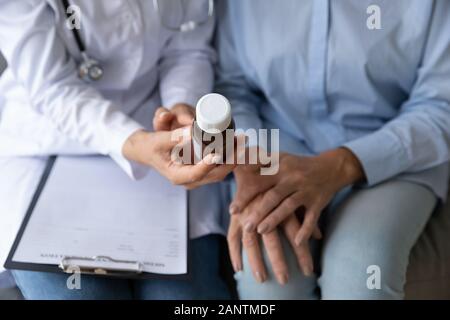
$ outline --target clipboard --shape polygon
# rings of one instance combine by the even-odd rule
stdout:
[[[93,275],[103,277],[134,279],[170,279],[189,280],[191,277],[191,271],[192,264],[190,252],[190,243],[189,238],[186,241],[186,248],[187,258],[186,273],[182,274],[164,274],[160,273],[144,272],[143,262],[139,261],[117,259],[113,257],[104,255],[87,256],[74,256],[68,255],[61,258],[59,264],[44,264],[19,261],[15,261],[14,258],[16,252],[27,229],[28,224],[42,193],[46,186],[48,180],[51,176],[52,170],[58,157],[56,156],[50,156],[28,208],[19,230],[4,265],[5,269],[25,270],[32,271],[74,274],[74,266],[80,274]],[[186,191],[186,216],[186,231],[187,237],[189,237],[189,191]]]

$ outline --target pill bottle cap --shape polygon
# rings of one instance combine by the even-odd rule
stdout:
[[[197,124],[201,130],[210,134],[217,134],[222,132],[226,130],[229,126],[232,120],[231,113],[231,107],[230,103],[227,98],[219,94],[213,93],[203,96],[198,102],[196,108],[196,118]]]

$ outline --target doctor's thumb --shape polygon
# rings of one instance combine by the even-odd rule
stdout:
[[[163,107],[161,107],[156,110],[153,120],[153,127],[155,131],[169,131],[171,130],[171,126],[174,116],[169,110]]]

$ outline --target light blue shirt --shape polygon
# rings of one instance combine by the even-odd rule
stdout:
[[[352,150],[362,163],[369,186],[397,176],[430,186],[440,198],[445,199],[448,183],[448,164],[450,151],[450,0],[352,0],[340,1],[318,0],[263,0],[253,1],[227,0],[218,2],[219,27],[216,38],[219,55],[217,90],[231,99],[235,121],[238,128],[280,128],[280,150],[298,154],[310,155],[341,146],[345,146]],[[372,15],[367,13],[368,5],[379,5],[381,29],[370,29],[366,22]]]

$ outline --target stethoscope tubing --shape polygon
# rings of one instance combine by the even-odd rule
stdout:
[[[71,30],[82,57],[82,63],[78,67],[80,76],[82,74],[86,75],[82,78],[88,81],[95,81],[99,80],[103,74],[103,68],[99,62],[89,57],[86,51],[86,47],[77,28],[73,27]],[[207,18],[203,21],[188,21],[183,23],[178,27],[172,27],[165,24],[162,17],[158,0],[153,0],[153,6],[158,15],[161,25],[168,30],[179,32],[184,32],[191,31],[196,28],[207,23],[214,16],[214,0],[208,0],[208,13]],[[70,4],[69,0],[61,0],[64,8],[64,13],[67,19],[70,19],[69,10]],[[183,14],[184,16],[186,11],[182,0],[180,0],[183,6]],[[92,74],[99,74],[100,76],[93,77]],[[95,73],[94,71],[92,68],[96,68]]]

